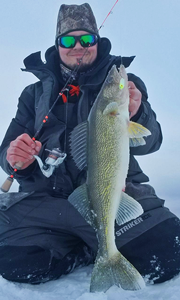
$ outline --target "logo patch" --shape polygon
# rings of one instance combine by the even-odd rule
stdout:
[[[150,217],[152,216],[148,213],[148,214],[141,216],[134,220],[129,223],[121,228],[117,231],[116,230],[116,235],[119,236],[123,234],[132,228],[138,225]]]

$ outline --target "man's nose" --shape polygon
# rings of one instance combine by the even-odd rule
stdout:
[[[77,41],[73,49],[83,49],[83,48],[80,43],[81,42]]]

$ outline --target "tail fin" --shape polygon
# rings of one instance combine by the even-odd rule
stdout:
[[[106,292],[111,286],[116,285],[126,290],[137,290],[141,289],[145,287],[145,283],[142,277],[139,273],[127,259],[119,252],[112,257],[108,260],[104,259],[103,257],[99,257],[96,262],[93,270],[91,279],[90,292]]]

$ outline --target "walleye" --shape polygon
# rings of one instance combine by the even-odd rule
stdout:
[[[118,72],[115,64],[109,72],[107,77],[95,101],[91,110],[87,121],[80,124],[71,132],[71,143],[72,155],[77,166],[81,170],[87,167],[87,178],[86,183],[77,188],[68,198],[70,202],[81,214],[86,220],[90,224],[95,228],[97,235],[99,246],[97,255],[91,278],[90,292],[102,291],[106,291],[113,285],[121,286],[124,290],[137,290],[143,288],[145,284],[143,279],[139,273],[132,265],[118,250],[115,243],[114,224],[115,220],[120,225],[131,220],[136,218],[143,213],[142,208],[139,203],[123,192],[127,175],[129,162],[129,146],[137,146],[146,144],[143,137],[152,134],[145,128],[139,124],[129,121],[129,99],[128,80],[125,68],[122,64]]]

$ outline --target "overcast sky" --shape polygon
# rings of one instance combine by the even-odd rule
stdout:
[[[161,149],[155,153],[138,159],[143,170],[150,178],[150,182],[155,188],[159,196],[167,200],[167,206],[173,196],[178,198],[179,193],[180,167],[179,151],[180,146],[179,137],[179,130],[180,76],[180,0],[119,0],[111,14],[100,31],[100,35],[108,37],[112,43],[112,54],[126,56],[137,55],[128,71],[136,74],[145,82],[149,95],[149,101],[157,115],[157,119],[161,123],[164,139]],[[34,75],[24,73],[19,69],[23,67],[23,59],[33,52],[42,51],[42,59],[47,48],[54,44],[57,15],[61,4],[81,4],[86,1],[31,0],[1,0],[0,19],[0,37],[1,45],[0,49],[1,83],[0,94],[1,104],[0,115],[1,119],[0,134],[0,143],[8,126],[15,114],[18,98],[25,86],[37,81]],[[87,1],[91,6],[96,17],[98,26],[100,26],[114,4],[116,0],[91,0]],[[6,178],[4,172],[0,170],[1,182]],[[18,186],[14,185],[13,191]]]

